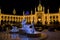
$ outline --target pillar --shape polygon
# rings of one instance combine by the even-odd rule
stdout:
[[[43,12],[45,12],[45,7],[43,7]]]
[[[31,25],[33,20],[32,13],[32,9],[31,11]]]
[[[36,12],[36,6],[35,8],[35,14]]]
[[[0,15],[1,13],[1,8],[0,10]]]
[[[48,8],[47,13],[49,13],[49,9]]]
[[[25,18],[24,11],[23,12],[23,20]]]
[[[60,6],[59,8],[59,14],[60,12]]]
[[[48,26],[50,24],[50,20],[49,15],[50,17],[49,13],[49,9],[46,11],[48,11],[47,20],[48,22]]]
[[[1,23],[1,8],[0,10],[0,25]]]

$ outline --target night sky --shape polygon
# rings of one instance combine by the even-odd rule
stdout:
[[[0,8],[2,9],[2,13],[7,14],[14,14],[12,12],[14,8],[16,9],[17,13],[16,15],[22,15],[23,9],[25,11],[29,11],[30,13],[30,9],[31,11],[32,9],[34,14],[34,8],[38,6],[39,2],[39,0],[0,0]],[[45,10],[47,10],[48,7],[50,10],[50,12],[58,12],[58,9],[60,5],[60,1],[58,0],[41,0],[41,4],[46,8]],[[46,12],[47,11],[45,11],[45,12]]]

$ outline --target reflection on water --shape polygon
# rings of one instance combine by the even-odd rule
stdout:
[[[17,39],[18,38],[20,40],[40,40],[40,38],[30,38],[26,36],[18,34],[9,34],[11,35],[11,39]]]
[[[6,33],[0,33],[0,40],[41,40],[38,38],[30,38],[26,36],[18,34],[14,34]]]
[[[19,34],[9,34],[11,35],[11,39],[15,39],[20,36],[19,35]]]

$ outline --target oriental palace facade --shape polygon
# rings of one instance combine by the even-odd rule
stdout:
[[[44,25],[47,24],[49,24],[47,25],[52,24],[50,23],[56,21],[60,22],[60,9],[59,7],[59,12],[57,13],[49,13],[49,9],[47,10],[47,14],[44,13],[45,9],[44,6],[43,8],[41,4],[40,3],[36,9],[35,7],[35,15],[34,13],[33,15],[31,10],[31,15],[24,15],[24,11],[23,10],[23,15],[16,15],[3,14],[1,12],[1,8],[0,11],[0,24],[5,21],[6,22],[22,22],[23,18],[24,20],[25,18],[28,23],[32,23],[33,20],[35,24],[39,21],[40,22]],[[13,11],[14,14],[16,13],[16,12],[15,8]],[[39,11],[36,11],[37,10]]]

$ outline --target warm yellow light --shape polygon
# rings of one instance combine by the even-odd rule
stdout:
[[[37,19],[40,21],[41,21],[41,19]]]

